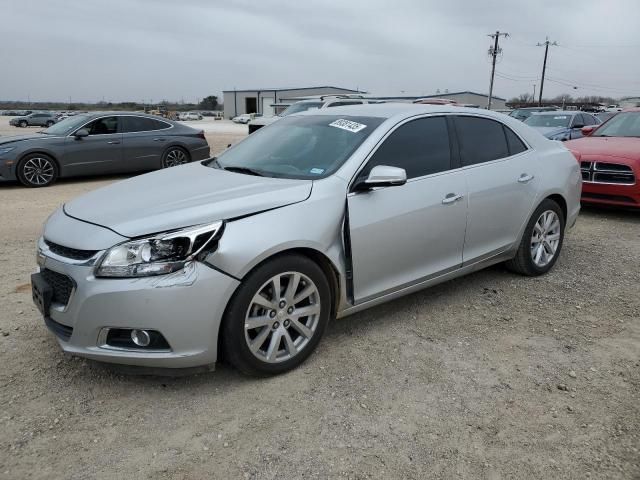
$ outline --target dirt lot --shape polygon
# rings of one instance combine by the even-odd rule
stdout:
[[[248,379],[222,365],[213,373],[173,378],[131,375],[63,354],[31,303],[28,280],[35,266],[34,245],[44,220],[56,206],[77,195],[119,179],[61,181],[46,190],[28,190],[12,184],[0,185],[0,294],[3,300],[0,322],[0,478],[140,479],[329,478],[469,478],[640,479],[640,213],[585,209],[568,237],[553,273],[540,278],[522,278],[496,267],[410,296],[331,324],[319,349],[300,369],[274,379]],[[239,137],[234,133],[208,132],[214,150]]]

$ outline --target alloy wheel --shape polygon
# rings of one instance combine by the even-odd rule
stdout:
[[[50,159],[42,157],[33,157],[26,161],[23,167],[22,172],[24,177],[30,184],[42,186],[48,184],[53,180],[55,171],[54,165]]]
[[[303,350],[316,332],[320,319],[321,307],[319,290],[310,278],[300,272],[286,272],[274,276],[262,285],[251,300],[245,318],[245,338],[248,348],[255,357],[264,362],[271,363],[279,363],[293,358]]]
[[[165,158],[164,165],[166,167],[171,167],[188,163],[188,158],[184,151],[177,149],[171,149],[167,154]]]
[[[531,240],[531,257],[534,264],[538,267],[544,267],[552,261],[556,254],[560,240],[561,232],[561,223],[557,213],[551,210],[546,210],[540,216],[534,225]]]

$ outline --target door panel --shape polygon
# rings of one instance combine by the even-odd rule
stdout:
[[[124,171],[140,171],[157,169],[161,167],[161,158],[163,153],[173,139],[167,132],[169,129],[170,124],[146,117],[128,116],[122,116],[123,134],[123,167]]]
[[[65,141],[65,152],[61,163],[62,167],[63,175],[89,175],[107,173],[113,173],[121,171],[122,157],[122,134],[117,133],[113,134],[97,135],[92,135],[82,138],[77,138],[73,136],[68,136]]]
[[[386,292],[400,288],[445,271],[459,268],[461,264],[467,213],[465,175],[464,171],[448,171],[440,174],[414,179],[401,186],[382,188],[350,195],[348,202],[354,285],[354,296],[357,303]],[[443,205],[443,200],[450,194],[462,195],[461,199]]]
[[[517,240],[521,228],[527,220],[536,196],[537,174],[535,152],[529,150],[521,154],[501,160],[476,165],[465,169],[468,192],[468,219],[463,259],[465,263],[478,259],[491,256],[512,246]]]

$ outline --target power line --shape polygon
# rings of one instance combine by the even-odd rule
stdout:
[[[544,86],[545,74],[548,52],[549,45],[557,46],[557,42],[550,42],[547,36],[544,43],[538,43],[537,46],[545,46],[545,51],[543,65],[541,80],[539,95],[539,104],[541,107],[542,103],[543,88]]]
[[[492,66],[490,82],[490,87],[489,92],[487,109],[490,110],[491,108],[494,80],[496,60],[497,55],[503,50],[499,46],[499,36],[509,37],[509,33],[502,33],[497,30],[495,34],[489,34],[488,36],[494,40],[494,45],[489,48],[489,54],[492,58]]]

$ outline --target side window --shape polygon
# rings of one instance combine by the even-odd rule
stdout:
[[[327,108],[331,107],[344,106],[351,105],[362,104],[362,102],[360,101],[337,101],[327,105]]]
[[[597,120],[592,115],[588,114],[583,114],[584,120],[585,120],[584,125],[595,125],[597,124]]]
[[[515,155],[522,152],[527,150],[526,146],[518,136],[507,126],[503,125],[504,130],[507,141],[508,146],[510,155]]]
[[[408,179],[449,170],[451,156],[447,124],[445,117],[432,117],[414,120],[401,126],[389,135],[384,142],[373,154],[361,175],[366,177],[372,168],[379,165],[393,166],[405,169]]]
[[[112,116],[114,117],[107,117],[98,119],[92,122],[83,128],[88,129],[89,135],[94,135],[113,134],[117,133],[118,128],[118,117]]]
[[[169,127],[170,125],[164,122],[146,117],[126,116],[122,117],[123,123],[123,131],[127,133],[148,131],[164,129]]]
[[[472,165],[507,157],[510,155],[505,134],[501,123],[490,119],[475,117],[458,116],[455,120],[462,164],[464,166]]]

